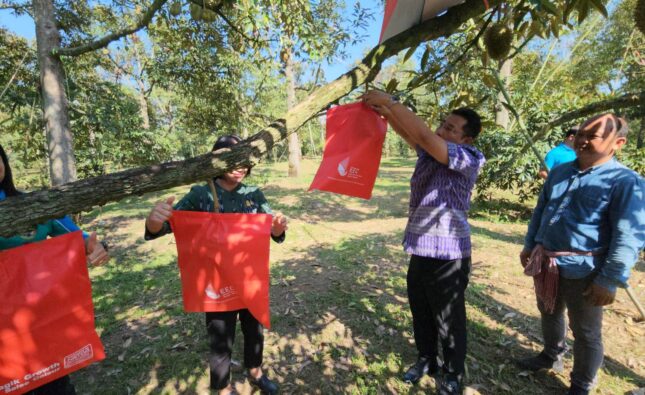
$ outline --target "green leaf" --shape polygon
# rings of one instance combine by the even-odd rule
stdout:
[[[590,5],[588,0],[582,0],[578,2],[577,12],[578,10],[578,24],[582,23],[587,17],[589,14],[590,9]]]
[[[547,0],[540,0],[541,9],[542,7],[546,12],[554,15],[558,15],[558,11],[556,6],[554,4]]]
[[[589,0],[590,4],[599,12],[606,18],[608,17],[608,12],[605,6],[602,2],[601,0]]]
[[[430,52],[430,46],[426,46],[426,48],[422,56],[420,65],[422,70],[425,69],[426,66],[429,58]]]
[[[409,59],[414,53],[418,47],[419,46],[415,46],[410,48],[409,48],[407,52],[405,54],[403,58],[403,63],[407,62]]]
[[[388,83],[385,89],[386,92],[388,93],[392,93],[397,90],[396,89],[398,84],[398,81],[394,78],[388,82]]]

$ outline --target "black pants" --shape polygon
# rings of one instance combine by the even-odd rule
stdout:
[[[76,395],[75,388],[71,382],[69,376],[66,375],[51,382],[25,393],[25,395]]]
[[[444,374],[460,379],[464,372],[467,339],[466,328],[466,317],[464,293],[467,286],[471,263],[470,257],[454,260],[442,260],[412,255],[407,275],[408,296],[413,319],[414,338],[420,357],[428,357],[438,365],[438,341],[441,341]]]
[[[230,379],[230,368],[232,349],[234,342],[238,314],[244,338],[244,366],[248,369],[256,368],[262,365],[263,344],[264,340],[263,327],[252,315],[247,309],[228,312],[206,312],[206,322],[210,345],[210,354],[209,359],[211,388],[217,390],[225,388],[228,384]]]

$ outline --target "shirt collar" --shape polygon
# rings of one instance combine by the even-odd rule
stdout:
[[[609,160],[605,162],[595,166],[593,166],[583,171],[580,170],[578,164],[578,159],[575,159],[574,164],[574,168],[578,174],[588,174],[596,171],[605,167],[609,168],[613,168],[617,162],[615,156],[611,156],[613,157]]]

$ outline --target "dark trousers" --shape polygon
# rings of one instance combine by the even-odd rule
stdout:
[[[206,312],[206,322],[210,345],[210,352],[209,359],[211,388],[217,390],[225,388],[228,384],[230,379],[230,368],[232,349],[234,343],[236,323],[239,317],[244,338],[244,366],[248,369],[256,368],[262,365],[263,344],[264,340],[263,327],[252,315],[247,309],[228,312]]]
[[[76,395],[75,388],[71,382],[70,378],[66,375],[37,388],[25,393],[25,395]]]
[[[573,349],[574,361],[571,377],[571,382],[580,387],[589,390],[595,385],[597,371],[601,367],[603,360],[602,328],[603,308],[589,303],[583,295],[583,293],[593,280],[593,275],[580,279],[567,279],[560,276],[554,312],[550,314],[546,312],[542,303],[538,300],[538,308],[541,314],[542,329],[544,340],[544,353],[553,359],[561,358],[566,350],[566,329],[565,308],[568,314],[569,323],[574,339]]]
[[[460,379],[464,372],[467,339],[466,326],[466,317],[464,293],[468,283],[471,263],[470,257],[453,260],[443,260],[412,255],[410,261],[407,277],[408,296],[413,319],[414,338],[420,357],[427,357],[438,363],[439,352],[437,344],[440,340],[442,348],[443,370],[444,374]]]

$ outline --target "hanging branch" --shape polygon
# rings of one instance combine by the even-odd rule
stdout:
[[[645,106],[645,91],[638,93],[629,93],[622,96],[593,103],[581,108],[563,114],[541,126],[539,130],[523,145],[521,149],[508,160],[492,178],[497,179],[503,174],[505,170],[513,166],[516,161],[531,148],[534,148],[533,144],[541,140],[548,138],[552,132],[559,126],[578,119],[606,111],[643,106]]]
[[[544,160],[533,144],[529,133],[522,119],[516,109],[512,106],[510,97],[501,79],[498,71],[494,69],[491,69],[492,73],[495,78],[498,89],[504,97],[505,102],[502,103],[514,116],[519,127],[522,135],[526,140],[531,149],[534,154],[538,159],[543,167],[544,168],[548,168],[546,165]]]
[[[120,31],[109,34],[101,38],[86,44],[75,47],[67,48],[57,48],[53,50],[53,55],[58,56],[78,56],[97,49],[105,47],[111,43],[123,37],[136,32],[147,26],[151,21],[155,14],[168,0],[155,0],[143,15],[137,24],[126,28]]]
[[[19,72],[25,60],[29,53],[27,50],[17,66],[15,71],[3,90],[0,94],[0,99],[3,99],[2,98],[9,88],[15,78]]]
[[[536,133],[531,138],[530,145],[549,136],[551,131],[556,127],[574,120],[591,115],[607,111],[640,106],[645,105],[645,90],[638,93],[629,93],[616,98],[601,101],[593,103],[579,109],[568,112],[550,121],[546,124]],[[518,155],[525,153],[528,148],[528,144],[523,147]]]
[[[256,134],[231,148],[180,161],[138,168],[69,183],[46,190],[23,194],[0,202],[0,238],[30,231],[34,225],[53,218],[59,218],[65,215],[90,210],[96,206],[120,200],[127,197],[193,183],[222,174],[234,168],[255,166],[274,145],[296,131],[310,119],[326,109],[328,104],[344,97],[367,81],[372,81],[378,73],[383,62],[401,51],[419,43],[450,35],[469,19],[480,15],[485,11],[483,2],[479,0],[466,0],[463,4],[453,7],[444,15],[429,20],[385,41],[371,50],[357,66],[332,82],[319,88],[285,114],[283,118],[276,120]],[[502,0],[488,0],[494,6]]]

